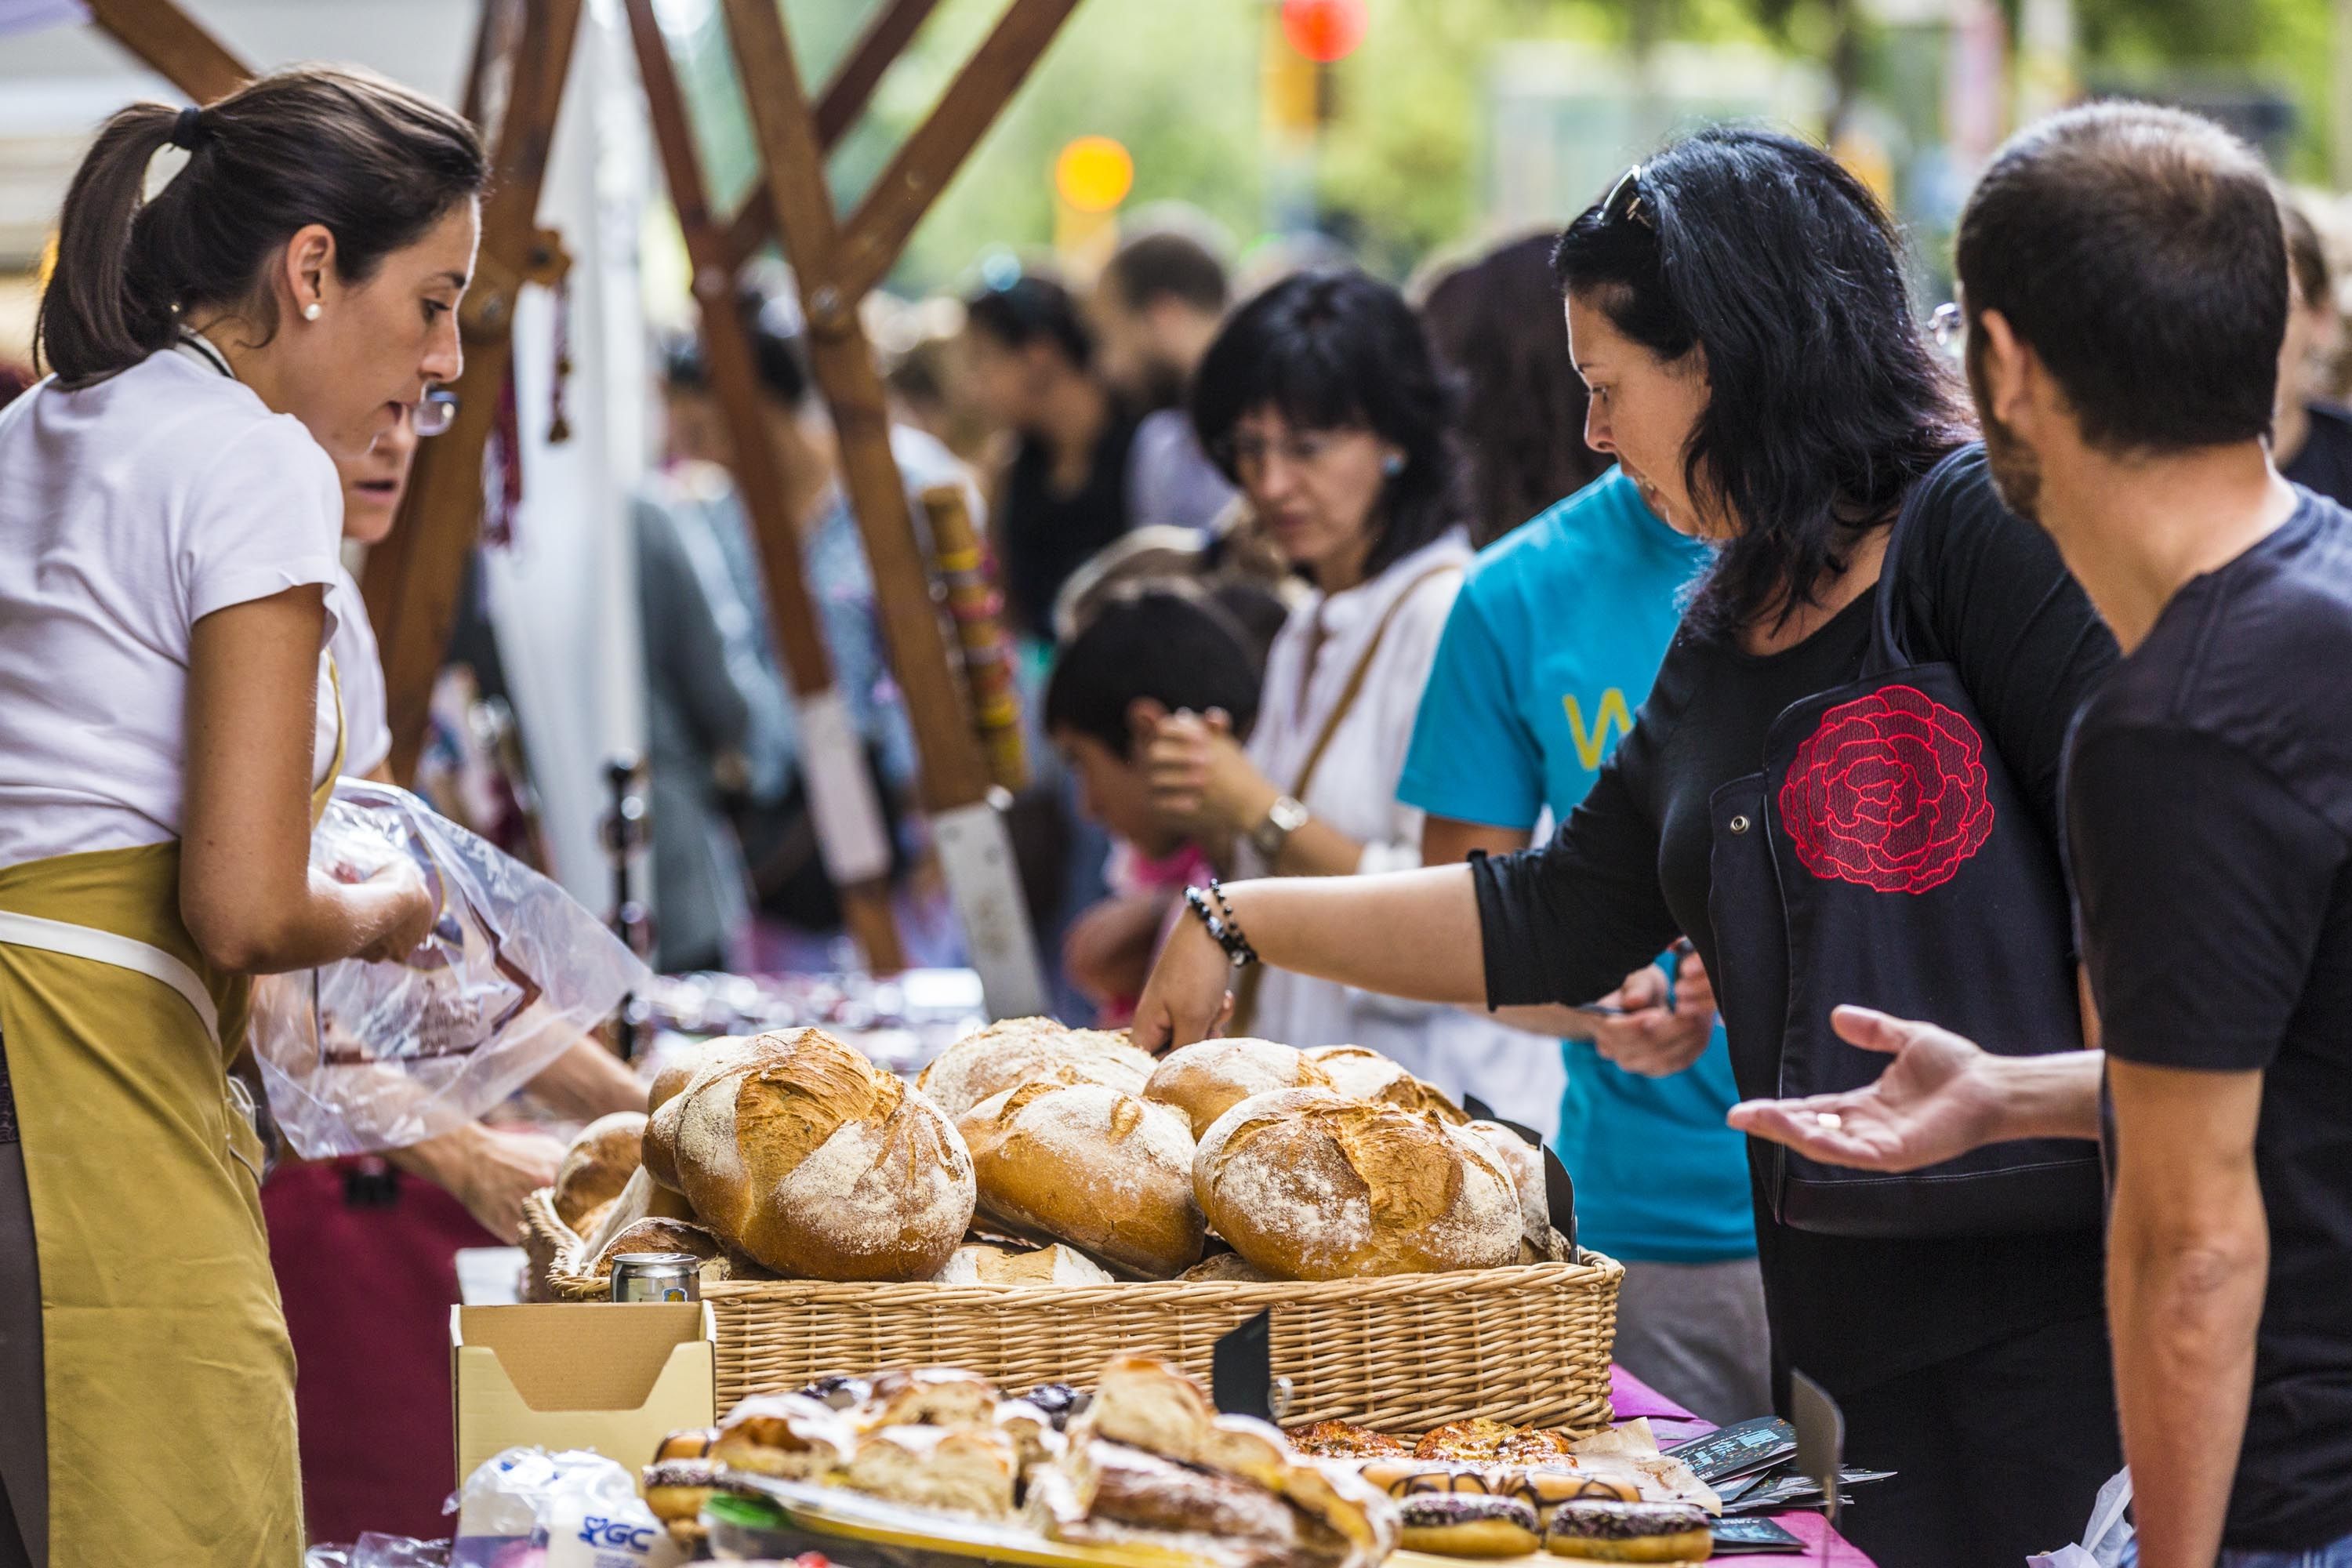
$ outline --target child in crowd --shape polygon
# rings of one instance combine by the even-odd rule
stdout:
[[[1044,713],[1045,731],[1077,783],[1079,808],[1118,840],[1107,875],[1110,892],[1075,920],[1065,941],[1064,965],[1073,983],[1101,1005],[1101,1026],[1124,1025],[1139,994],[1167,921],[1185,887],[1204,881],[1213,870],[1199,846],[1164,823],[1151,805],[1141,752],[1162,721],[1173,712],[1223,713],[1236,734],[1245,735],[1255,715],[1262,668],[1246,635],[1219,602],[1182,580],[1136,583],[1112,594],[1063,649],[1045,695]]]

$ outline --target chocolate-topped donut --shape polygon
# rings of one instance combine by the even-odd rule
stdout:
[[[1540,1542],[1540,1527],[1535,1509],[1512,1498],[1461,1492],[1417,1494],[1400,1500],[1398,1507],[1402,1525],[1402,1545],[1410,1550],[1459,1557],[1496,1558],[1522,1556],[1534,1551]]]
[[[1706,1511],[1691,1504],[1607,1501],[1564,1502],[1552,1511],[1543,1544],[1553,1554],[1577,1559],[1637,1563],[1703,1563],[1712,1552],[1712,1525]]]

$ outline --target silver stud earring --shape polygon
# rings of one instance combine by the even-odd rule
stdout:
[[[1406,465],[1406,460],[1402,455],[1391,453],[1383,457],[1381,463],[1381,472],[1386,478],[1393,479],[1402,474]]]
[[[322,308],[319,302],[314,300],[304,308],[302,313],[303,319],[309,321],[316,321],[321,317]]]

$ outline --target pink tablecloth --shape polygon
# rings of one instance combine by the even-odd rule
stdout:
[[[1715,1425],[1677,1405],[1620,1366],[1612,1366],[1612,1402],[1618,1421],[1647,1417],[1662,1447],[1716,1430]],[[1769,1516],[1809,1546],[1807,1554],[1722,1553],[1713,1560],[1808,1564],[1822,1562],[1818,1550],[1828,1526],[1822,1513],[1811,1510],[1792,1510]],[[1873,1561],[1832,1531],[1826,1562],[1837,1568],[1874,1568]]]

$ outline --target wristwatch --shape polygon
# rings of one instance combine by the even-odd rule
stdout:
[[[1271,868],[1288,838],[1309,820],[1310,813],[1301,802],[1287,795],[1281,795],[1271,805],[1265,817],[1247,833],[1248,841]]]

